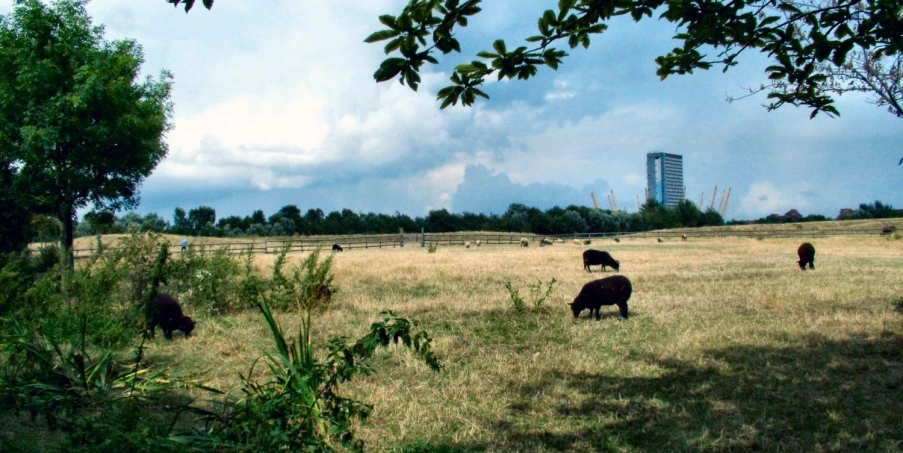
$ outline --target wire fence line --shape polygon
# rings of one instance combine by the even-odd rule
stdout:
[[[287,248],[289,252],[309,252],[318,249],[329,251],[335,243],[345,250],[412,246],[421,247],[429,245],[463,246],[469,242],[475,247],[478,242],[482,245],[521,245],[521,240],[525,239],[530,243],[541,245],[542,239],[547,238],[555,242],[571,243],[575,240],[582,244],[605,240],[639,240],[643,239],[682,240],[685,235],[689,239],[734,238],[743,237],[756,239],[777,238],[811,238],[841,236],[872,236],[886,234],[874,229],[842,230],[762,230],[750,231],[728,230],[682,230],[670,231],[630,232],[579,233],[552,235],[513,233],[403,233],[387,235],[368,235],[270,238],[254,241],[190,244],[193,249],[208,252],[224,251],[231,254],[273,254],[280,253]],[[73,249],[75,259],[89,258],[97,251],[96,247]],[[174,243],[168,247],[171,254],[181,252],[181,244]],[[116,250],[116,246],[106,246],[103,250]]]

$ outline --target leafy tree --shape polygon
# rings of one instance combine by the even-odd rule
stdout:
[[[192,226],[191,222],[188,218],[185,210],[180,207],[175,207],[174,212],[172,232],[176,234],[194,234],[195,232]]]
[[[896,211],[892,205],[886,204],[876,200],[873,204],[864,203],[859,205],[859,208],[854,215],[854,218],[866,219],[875,218],[884,218],[899,217],[901,214]]]
[[[846,61],[841,64],[835,64],[833,60],[822,61],[816,65],[816,71],[827,77],[819,86],[820,91],[833,93],[839,96],[845,93],[856,92],[870,93],[873,97],[867,101],[881,107],[886,107],[889,112],[903,119],[903,53],[887,53],[880,51],[871,51],[860,46],[854,46],[848,53]],[[795,88],[784,80],[774,80],[749,91],[753,94],[769,89],[788,94]],[[867,14],[855,14],[849,18],[849,26],[854,29],[871,26],[866,22],[873,18]],[[798,9],[807,9],[812,7],[808,1],[789,0],[785,2]],[[807,44],[815,44],[819,37],[800,34],[800,39]]]
[[[29,237],[28,227],[31,214],[21,195],[14,191],[15,170],[9,162],[4,165],[0,161],[0,254],[16,251],[24,248],[27,244]],[[0,158],[4,157],[4,152],[0,149]]]
[[[646,202],[641,208],[640,213],[644,228],[648,230],[652,230],[665,229],[679,227],[680,223],[675,214],[671,209],[654,199],[650,198]]]
[[[712,208],[708,208],[705,212],[703,212],[701,217],[699,226],[720,226],[725,224],[723,217],[716,210]]]
[[[110,211],[102,211],[92,210],[84,215],[84,222],[90,225],[94,234],[110,234],[120,232],[116,227],[117,219],[114,213]]]
[[[540,65],[557,69],[568,53],[554,46],[564,42],[571,49],[578,46],[589,47],[592,36],[604,33],[613,17],[627,15],[636,21],[653,18],[653,13],[677,26],[673,39],[679,43],[671,52],[656,58],[660,78],[720,66],[725,71],[738,64],[739,57],[746,51],[760,51],[773,61],[765,69],[769,81],[776,84],[768,93],[770,111],[785,104],[802,105],[812,108],[812,117],[820,112],[837,114],[825,68],[846,68],[858,54],[895,59],[903,49],[903,4],[897,1],[871,0],[755,0],[751,1],[703,0],[693,2],[677,0],[559,0],[557,8],[545,11],[538,21],[538,34],[526,38],[526,45],[510,48],[502,38],[493,42],[491,50],[477,52],[478,60],[458,65],[451,78],[451,85],[438,92],[442,108],[461,102],[471,106],[477,97],[489,98],[480,88],[487,77],[527,79],[535,75]],[[438,64],[435,53],[461,52],[456,27],[466,27],[471,19],[479,13],[481,0],[410,0],[399,15],[380,15],[380,21],[386,28],[372,34],[364,40],[369,43],[388,41],[383,50],[390,55],[373,75],[378,82],[397,78],[415,91],[420,81],[419,72],[424,63]]]
[[[96,209],[113,211],[137,205],[139,185],[169,151],[162,135],[171,127],[171,75],[164,71],[156,82],[150,77],[137,83],[143,60],[141,47],[132,40],[105,41],[103,26],[93,26],[85,8],[86,0],[57,0],[48,5],[38,0],[23,0],[15,3],[11,13],[0,20],[0,158],[12,180],[11,188],[34,212],[55,215],[63,225],[63,246],[68,249],[67,258],[71,264],[76,209],[92,204]]]
[[[204,228],[215,223],[216,217],[215,209],[208,206],[200,206],[196,208],[188,211],[188,218],[193,230],[200,231]]]
[[[449,212],[444,208],[442,209],[429,211],[428,215],[425,221],[425,227],[427,231],[435,233],[460,231],[461,219],[456,215]]]
[[[680,224],[685,227],[696,227],[701,225],[702,217],[702,213],[696,205],[688,199],[683,199],[675,207],[675,215]]]
[[[264,224],[268,221],[267,220],[262,210],[255,210],[252,214],[250,219],[250,223],[253,224]]]

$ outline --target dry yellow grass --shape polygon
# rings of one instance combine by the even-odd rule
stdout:
[[[566,243],[548,247],[485,246],[478,248],[440,246],[435,254],[418,247],[348,251],[335,255],[335,282],[340,289],[329,312],[313,320],[318,343],[333,335],[360,336],[384,309],[415,319],[434,336],[434,348],[448,369],[436,375],[403,350],[378,356],[378,374],[360,379],[343,388],[346,393],[376,406],[370,420],[359,431],[371,451],[399,451],[893,451],[901,448],[903,421],[899,407],[903,400],[903,316],[893,307],[903,296],[903,241],[872,236],[817,238],[816,271],[801,271],[795,263],[799,239],[711,239],[658,243],[653,239],[596,242],[590,247],[610,251],[634,285],[629,321],[618,320],[614,307],[604,307],[604,320],[573,319],[566,305],[587,281],[614,273],[584,272],[580,254],[586,247]],[[169,342],[159,339],[150,345],[149,358],[174,364],[177,373],[203,368],[211,382],[224,389],[234,385],[271,341],[260,314],[252,312],[201,320],[192,340]],[[515,313],[505,286],[510,281],[530,303],[527,285],[558,280],[544,311]],[[300,317],[289,313],[277,315],[287,333],[296,333]],[[265,275],[272,266],[274,255],[260,255],[254,261]]]

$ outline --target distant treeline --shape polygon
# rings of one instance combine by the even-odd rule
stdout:
[[[724,219],[714,210],[701,211],[691,202],[686,200],[673,208],[666,207],[651,199],[638,213],[594,209],[582,206],[553,207],[545,211],[522,204],[511,204],[504,214],[452,213],[445,209],[433,210],[424,217],[412,217],[397,212],[391,215],[382,213],[357,213],[349,209],[327,213],[320,209],[312,208],[304,212],[295,205],[287,205],[268,216],[260,209],[247,216],[232,216],[217,218],[214,207],[203,206],[191,209],[176,208],[171,222],[155,213],[141,215],[130,211],[120,217],[110,212],[88,212],[75,227],[77,236],[143,231],[217,237],[370,234],[391,234],[399,231],[440,233],[464,231],[526,232],[537,234],[562,234],[596,232],[633,232],[666,228],[723,225]]]
[[[327,213],[315,207],[304,212],[295,205],[286,205],[270,216],[258,209],[248,216],[232,216],[217,218],[214,208],[202,206],[188,210],[176,208],[171,222],[155,213],[141,215],[131,211],[119,217],[110,212],[88,212],[76,225],[76,236],[149,231],[182,235],[219,237],[370,234],[391,234],[399,231],[418,232],[422,229],[432,233],[468,231],[522,232],[547,235],[576,233],[635,232],[674,228],[725,225],[722,216],[712,208],[702,212],[692,201],[684,200],[672,209],[653,200],[649,200],[637,213],[594,209],[582,206],[553,207],[545,211],[522,204],[511,204],[504,214],[452,213],[445,209],[431,211],[424,217],[411,217],[405,214],[357,213],[349,209]],[[840,215],[844,220],[901,216],[892,206],[877,201],[872,204],[861,204],[858,210],[847,210]],[[822,215],[802,216],[792,210],[784,215],[773,215],[753,221],[733,221],[729,223],[773,223],[830,220]],[[40,225],[41,219],[32,222],[36,236],[53,237],[58,229],[52,225]]]

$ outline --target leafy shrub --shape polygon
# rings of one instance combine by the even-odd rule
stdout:
[[[360,401],[344,397],[338,393],[340,384],[360,375],[374,372],[368,363],[378,348],[388,348],[393,342],[409,348],[434,371],[441,371],[441,364],[431,350],[431,338],[423,331],[415,332],[416,323],[384,311],[382,321],[374,323],[366,335],[350,345],[344,337],[333,337],[328,344],[328,356],[324,362],[317,358],[311,338],[310,310],[295,339],[286,339],[264,299],[259,306],[273,334],[275,351],[264,356],[272,374],[260,382],[252,380],[254,364],[246,375],[242,377],[241,397],[226,396],[217,410],[195,410],[204,417],[205,428],[184,440],[196,450],[261,451],[336,451],[338,446],[355,451],[363,451],[363,442],[356,438],[352,429],[353,420],[366,420],[373,407]]]
[[[553,277],[545,290],[542,289],[543,283],[540,279],[535,285],[529,285],[530,294],[533,301],[533,311],[539,311],[543,309],[543,304],[550,296],[553,290],[553,286],[557,281]],[[509,293],[515,311],[520,312],[526,311],[527,307],[527,303],[520,297],[519,290],[514,288],[509,280],[505,286]]]
[[[0,269],[0,316],[7,314],[17,306],[16,302],[25,294],[33,282],[34,274],[29,264],[27,255],[14,254],[10,254],[4,259],[0,259],[0,261],[3,265]]]
[[[35,271],[39,273],[47,272],[50,269],[57,265],[61,260],[61,255],[59,247],[55,245],[44,245],[39,250],[35,262]]]
[[[135,358],[116,359],[110,349],[102,349],[93,355],[88,352],[89,345],[86,341],[76,345],[59,341],[44,333],[33,335],[20,325],[15,323],[13,332],[4,336],[0,348],[5,359],[0,367],[0,410],[29,413],[34,423],[41,415],[51,430],[62,429],[66,434],[75,451],[135,451],[120,443],[121,437],[132,437],[131,444],[136,447],[145,440],[151,419],[157,419],[150,413],[140,413],[138,404],[147,405],[158,398],[169,397],[176,389],[192,382],[187,380],[173,379],[163,370],[155,370],[143,361],[143,347],[137,347]],[[155,428],[165,432],[163,420],[158,419]],[[91,434],[103,433],[106,438]]]
[[[236,290],[236,307],[242,309],[254,307],[258,304],[259,295],[267,289],[267,282],[258,275],[253,263],[253,254],[250,250],[241,256],[244,261]]]
[[[319,248],[310,253],[302,262],[293,268],[290,275],[286,275],[283,269],[286,262],[287,247],[277,258],[274,264],[273,273],[266,296],[269,303],[274,307],[281,310],[295,308],[302,312],[309,310],[320,312],[327,310],[329,306],[333,295],[337,290],[332,284],[334,277],[332,270],[334,256],[330,255],[324,260],[320,260],[321,252]]]
[[[167,286],[171,291],[181,294],[183,303],[212,315],[220,315],[252,307],[250,303],[242,298],[240,290],[242,277],[240,257],[230,254],[227,249],[210,251],[201,246],[190,248],[171,261],[166,270]]]

